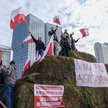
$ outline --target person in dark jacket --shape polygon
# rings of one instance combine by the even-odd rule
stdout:
[[[69,34],[66,28],[64,32],[65,37],[69,38]]]
[[[54,55],[57,55],[58,47],[58,42],[59,44],[58,38],[56,34],[56,32],[58,28],[58,26],[56,26],[55,30],[54,27],[51,27],[51,29],[48,33],[50,39],[52,35],[53,36],[54,44]]]
[[[76,41],[73,37],[74,33],[73,33],[71,34],[70,34],[71,46],[71,50],[77,50],[75,44],[76,43],[77,43],[80,38],[79,37]]]
[[[48,33],[48,34],[51,39],[52,34],[53,36],[54,41],[56,41],[58,42],[58,39],[56,33],[56,32],[58,28],[58,26],[56,26],[55,30],[54,27],[51,27],[51,29]]]
[[[70,46],[68,40],[64,34],[62,34],[60,43],[61,49],[61,55],[63,56],[67,56],[68,57],[69,56]]]
[[[41,37],[38,37],[38,40],[34,38],[34,37],[31,32],[29,32],[32,38],[36,45],[36,54],[37,52],[39,57],[39,55],[42,56],[43,54],[44,49],[45,51],[45,46],[43,42]]]

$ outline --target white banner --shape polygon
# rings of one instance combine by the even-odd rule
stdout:
[[[34,87],[34,108],[53,108],[57,107],[55,108],[64,107],[63,96],[64,90],[64,86],[62,85],[49,85],[35,84]]]
[[[87,62],[82,60],[74,59],[75,66],[76,80],[77,86],[82,86],[97,87],[108,87],[108,75],[104,64],[102,63],[95,63]]]

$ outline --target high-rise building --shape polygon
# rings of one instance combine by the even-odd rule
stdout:
[[[96,44],[95,42],[94,48],[97,62],[108,64],[108,43],[104,43],[104,44],[97,42]]]
[[[0,54],[2,57],[0,58],[2,61],[4,66],[5,65],[7,68],[7,65],[8,67],[11,59],[11,48],[8,48],[10,47],[0,45],[0,53],[3,53],[1,54]]]
[[[33,44],[28,44],[23,42],[24,39],[29,35],[28,31],[30,31],[36,39],[37,39],[40,35],[45,43],[45,26],[44,22],[34,16],[30,14],[28,16],[27,14],[26,20],[27,18],[27,23],[21,23],[17,24],[17,25],[13,31],[12,45],[13,55],[13,59],[15,60],[17,68],[17,76],[18,78],[21,77],[23,68],[24,68],[24,66],[28,56],[30,57],[31,63],[32,64],[35,60],[35,46],[34,42]]]

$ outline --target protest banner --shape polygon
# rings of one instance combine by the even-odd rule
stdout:
[[[108,75],[104,64],[102,63],[95,63],[87,62],[82,60],[74,59],[75,67],[76,80],[77,86],[82,86],[97,87],[108,87]]]
[[[63,97],[62,99],[64,91],[64,86],[60,85],[45,85],[37,84],[39,85],[35,84],[34,87],[34,108],[52,108],[57,107],[55,108],[64,107],[64,106]]]

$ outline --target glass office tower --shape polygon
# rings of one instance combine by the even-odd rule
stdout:
[[[34,61],[35,63],[35,46],[34,42],[33,44],[28,44],[23,42],[25,38],[29,35],[28,31],[30,31],[36,39],[40,36],[42,37],[44,43],[45,41],[45,26],[44,22],[34,16],[30,14],[26,16],[27,22],[28,23],[21,23],[17,24],[17,25],[13,31],[12,45],[13,55],[13,60],[15,60],[17,68],[17,77],[20,78],[22,74],[23,69],[28,56],[30,57],[31,63],[32,65]]]
[[[96,44],[95,42],[94,48],[97,62],[108,64],[108,43],[104,43],[104,44],[97,42]]]

